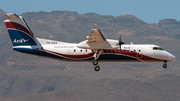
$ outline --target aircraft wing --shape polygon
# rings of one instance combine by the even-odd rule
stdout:
[[[89,49],[95,50],[98,49],[117,49],[118,47],[118,46],[114,44],[117,44],[117,41],[113,41],[113,43],[111,40],[111,42],[105,39],[100,30],[98,29],[92,29],[91,32],[92,33],[87,36],[87,40],[79,43],[77,46],[78,48]]]
[[[105,42],[106,40],[99,29],[92,29],[91,32],[92,33],[87,36],[87,41],[88,39],[87,43],[98,42]]]

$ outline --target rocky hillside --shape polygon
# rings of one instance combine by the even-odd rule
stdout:
[[[180,37],[179,22],[173,19],[165,19],[153,24],[148,24],[145,22],[132,15],[124,15],[115,17],[111,16],[105,16],[94,13],[78,14],[77,12],[63,11],[53,11],[49,13],[45,12],[29,12],[21,14],[28,24],[35,35],[38,37],[63,41],[70,42],[79,42],[86,40],[86,36],[89,34],[91,29],[100,29],[105,37],[111,39],[118,39],[121,33],[122,39],[126,44],[131,42],[136,43],[155,44],[159,45],[177,57],[176,61],[168,63],[168,69],[162,69],[162,63],[109,63],[101,63],[101,71],[97,72],[94,71],[92,63],[83,63],[63,62],[20,53],[13,51],[12,46],[3,21],[5,20],[4,11],[0,10],[0,63],[0,100],[5,101],[23,101],[25,100],[30,101],[34,100],[39,101],[59,101],[59,99],[63,99],[64,101],[75,100],[89,100],[93,101],[101,99],[106,101],[113,100],[115,101],[120,100],[128,101],[135,100],[143,101],[144,100],[153,100],[157,101],[168,100],[178,101],[180,97],[178,94],[180,93],[179,88],[179,76],[180,66],[179,62],[180,53],[179,49],[180,45]]]

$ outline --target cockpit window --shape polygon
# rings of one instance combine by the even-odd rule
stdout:
[[[153,47],[153,50],[165,50],[159,47]]]

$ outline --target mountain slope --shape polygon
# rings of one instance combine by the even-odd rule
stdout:
[[[136,100],[141,101],[162,101],[169,100],[178,101],[180,97],[180,96],[177,95],[180,93],[180,90],[177,90],[176,93],[171,89],[167,91],[164,91],[155,87],[160,86],[159,84],[155,86],[152,86],[158,82],[158,81],[155,82],[145,83],[140,82],[135,80],[127,79],[112,79],[104,78],[86,85],[76,88],[68,90],[55,91],[51,91],[51,92],[34,95],[29,95],[21,97],[16,97],[8,98],[9,100],[18,101],[22,101],[26,100],[27,101],[31,101],[35,99],[39,101],[59,101],[59,99],[63,100],[64,101],[72,101],[76,100],[85,101],[95,101],[99,100],[106,101],[110,101],[108,100],[115,101],[119,100],[128,101],[132,101]],[[157,78],[159,78],[159,80],[163,80],[163,76],[162,76]],[[180,83],[175,83],[176,85],[174,86],[178,86],[179,84]],[[171,79],[166,79],[165,82],[169,82],[167,81]],[[164,75],[164,76],[168,76],[169,75]],[[179,79],[175,79],[173,80],[177,80]],[[8,99],[3,99],[6,100]]]
[[[58,61],[16,52],[12,48],[12,44],[6,30],[3,20],[5,20],[4,11],[0,11],[0,34],[0,85],[0,98],[8,100],[8,99],[21,101],[28,100],[41,100],[45,101],[62,99],[67,100],[97,100],[95,99],[112,100],[154,100],[158,101],[171,100],[175,101],[180,97],[175,93],[179,94],[179,89],[177,80],[179,80],[179,59],[180,55],[179,46],[180,41],[178,35],[180,33],[177,26],[171,25],[173,23],[162,23],[162,27],[157,26],[159,25],[148,24],[132,15],[124,15],[115,17],[111,16],[104,16],[93,13],[79,14],[77,12],[63,11],[53,11],[49,13],[45,12],[30,12],[22,14],[23,17],[26,21],[35,35],[35,36],[44,38],[70,42],[79,42],[86,40],[86,36],[90,33],[90,30],[96,28],[101,30],[105,38],[118,39],[120,34],[121,34],[123,42],[127,43],[134,42],[132,43],[155,44],[159,45],[177,57],[177,60],[173,62],[168,62],[168,69],[161,69],[163,63],[117,63],[101,63],[101,72],[94,72],[92,63],[78,63]],[[161,82],[169,84],[161,86]],[[164,78],[158,75],[166,75],[164,80]],[[171,29],[167,31],[164,27]],[[176,74],[174,76],[166,74]],[[160,79],[153,78],[157,76]],[[166,83],[170,80],[172,83]],[[169,92],[167,97],[166,92]],[[151,79],[153,80],[146,81],[146,80]],[[176,31],[172,31],[173,28]]]

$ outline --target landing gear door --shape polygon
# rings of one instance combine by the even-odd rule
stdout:
[[[143,49],[141,48],[137,48],[137,58],[143,58]]]

